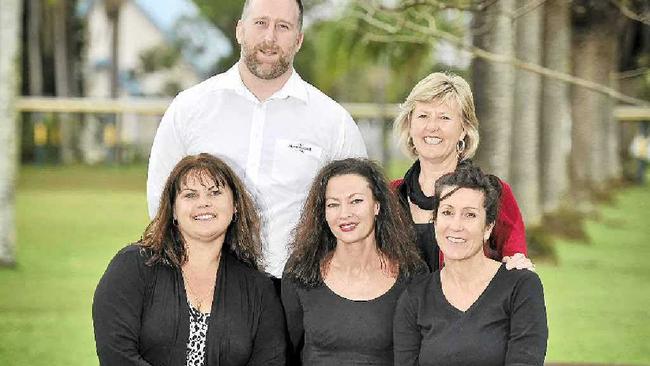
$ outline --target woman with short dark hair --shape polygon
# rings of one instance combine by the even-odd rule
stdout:
[[[492,366],[515,365],[544,365],[548,334],[543,290],[540,278],[532,271],[508,271],[502,263],[486,256],[483,249],[496,223],[502,186],[497,177],[483,174],[478,167],[465,166],[437,179],[433,202],[435,234],[440,248],[445,257],[445,265],[441,270],[414,280],[399,299],[394,318],[394,349],[396,366],[434,365],[479,365]]]
[[[102,365],[285,365],[285,332],[282,308],[270,279],[262,273],[262,246],[260,236],[260,221],[252,199],[235,173],[221,160],[207,153],[185,157],[176,165],[166,182],[157,214],[145,231],[140,241],[119,251],[110,263],[96,289],[93,305],[93,319],[98,358]]]

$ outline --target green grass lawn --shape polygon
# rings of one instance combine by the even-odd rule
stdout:
[[[147,221],[145,196],[144,192],[146,171],[144,166],[122,168],[74,167],[52,170],[33,167],[22,168],[16,200],[18,233],[17,268],[0,270],[0,365],[96,365],[91,313],[92,293],[107,264],[118,248],[138,239]]]
[[[18,265],[16,269],[0,269],[0,365],[97,365],[90,310],[94,288],[110,259],[118,249],[139,237],[147,222],[144,188],[146,172],[145,166],[125,167],[70,167],[62,168],[24,167],[21,171],[17,193]],[[615,201],[600,208],[600,217],[588,223],[587,231],[591,239],[591,244],[562,242],[558,244],[559,266],[539,264],[538,270],[545,286],[550,332],[548,362],[584,362],[630,364],[650,364],[650,245],[650,187],[629,189],[615,196]]]
[[[581,361],[626,364],[650,364],[650,187],[641,187],[630,188],[615,196],[614,202],[600,207],[598,219],[587,222],[587,232],[591,240],[590,244],[565,242],[559,243],[557,247],[560,262],[558,266],[540,266],[538,271],[544,283],[550,332],[547,361]]]

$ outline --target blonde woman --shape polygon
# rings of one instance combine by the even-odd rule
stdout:
[[[459,166],[470,165],[479,143],[478,125],[472,92],[468,84],[462,77],[449,73],[438,73],[429,74],[415,86],[401,106],[401,110],[394,124],[394,129],[399,138],[401,146],[405,153],[416,160],[402,179],[390,183],[400,198],[401,203],[410,214],[417,233],[417,241],[422,257],[432,271],[439,269],[444,257],[439,251],[432,223],[434,186],[438,178],[445,174],[455,171]],[[489,257],[507,262],[508,268],[533,268],[532,264],[525,256],[527,251],[524,226],[520,210],[508,184],[501,180],[502,192],[500,203],[500,211],[493,234],[484,249]]]

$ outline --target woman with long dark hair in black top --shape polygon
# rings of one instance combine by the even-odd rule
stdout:
[[[291,246],[292,252],[286,265],[282,281],[282,296],[290,338],[291,364],[316,365],[393,365],[392,341],[392,320],[397,299],[414,274],[426,270],[425,264],[419,259],[411,226],[379,167],[370,161],[361,159],[346,159],[328,164],[318,174],[310,190]]]
[[[171,173],[165,185],[158,212],[145,231],[140,241],[123,249],[113,258],[96,289],[93,305],[93,319],[98,357],[101,365],[207,365],[285,365],[285,328],[282,308],[270,279],[261,272],[261,257],[260,220],[252,200],[241,181],[223,161],[206,153],[182,158]]]

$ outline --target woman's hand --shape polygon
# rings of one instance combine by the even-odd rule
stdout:
[[[516,253],[512,256],[504,256],[501,261],[506,264],[506,270],[510,270],[514,268],[519,269],[525,269],[535,271],[535,267],[531,260],[521,253]]]

